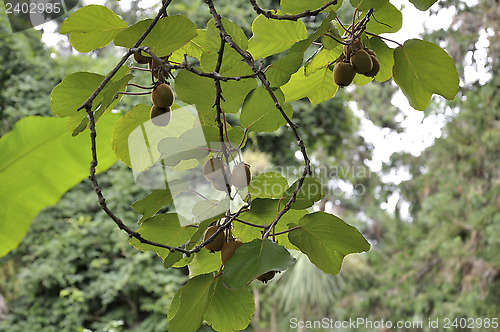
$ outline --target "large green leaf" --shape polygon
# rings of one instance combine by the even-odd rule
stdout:
[[[208,249],[203,248],[202,250],[194,254],[192,261],[188,265],[190,279],[198,275],[204,274],[219,270],[221,266],[221,261],[220,252],[211,253]]]
[[[216,115],[216,110],[212,107],[215,100],[215,87],[212,79],[201,77],[195,74],[185,70],[178,73],[175,79],[175,85],[177,97],[186,103],[195,105],[202,124],[215,124],[214,120]],[[234,113],[238,112],[243,101],[248,93],[258,85],[256,79],[244,79],[246,80],[221,82],[221,86],[225,100],[221,104],[225,112],[230,113]],[[248,73],[249,67],[245,64],[241,62],[232,67],[230,71],[221,73],[224,75],[230,75],[239,71],[238,75],[244,73]]]
[[[438,94],[449,100],[453,100],[458,92],[459,84],[459,80],[458,73],[452,58],[442,49],[438,46],[429,42],[417,39],[412,39],[406,41],[403,45],[397,48],[394,52],[394,61],[393,76],[395,81],[409,100],[411,106],[418,110],[424,110],[427,106],[433,93]]]
[[[192,39],[198,36],[196,25],[184,16],[178,15],[174,16],[170,16],[160,19],[152,30],[140,46],[148,46],[154,54],[160,57],[168,55],[187,44]],[[118,34],[114,41],[115,45],[129,48],[133,46],[151,23],[152,19],[148,19],[139,22]]]
[[[238,290],[231,290],[225,287],[220,276],[214,279],[211,288],[209,300],[209,304],[205,313],[204,318],[213,329],[217,331],[225,331],[244,330],[249,324],[255,309],[255,305],[253,297],[248,288],[242,288]]]
[[[286,56],[278,60],[271,63],[266,72],[266,77],[273,88],[274,87],[279,87],[287,83],[290,79],[291,75],[297,71],[301,67],[303,59],[303,52],[289,52]]]
[[[323,49],[316,54],[312,60],[306,62],[305,69],[304,67],[305,72],[305,76],[309,76],[313,74],[319,70],[324,69],[334,62],[342,53],[342,48],[339,43],[339,47],[332,49]]]
[[[248,46],[248,41],[243,29],[236,24],[221,16],[221,21],[224,28],[234,41],[241,49],[246,50]],[[205,49],[211,52],[216,52],[220,49],[221,40],[219,30],[215,24],[215,20],[212,18],[207,24],[206,42]]]
[[[279,110],[277,109],[275,104],[267,90],[263,87],[258,87],[249,94],[248,95],[243,104],[240,119],[240,123],[242,127],[248,128],[253,131],[264,132],[272,132],[278,129],[286,123],[286,121]],[[277,99],[282,105],[283,110],[288,117],[291,118],[293,111],[291,105],[283,105],[284,100],[284,96],[281,90],[277,89],[274,93]]]
[[[347,224],[339,218],[333,215],[322,212],[316,212],[302,217],[298,224],[301,228],[291,231],[288,235],[290,241],[309,257],[310,261],[323,271],[330,274],[337,274],[340,270],[343,258],[348,254],[353,253],[358,253],[370,250],[370,245],[357,229]],[[290,227],[297,226],[297,224],[291,224]]]
[[[60,31],[61,34],[70,33],[69,38],[71,44],[78,52],[86,52],[103,47],[109,44],[117,34],[127,27],[127,24],[111,10],[104,6],[98,5],[87,5],[74,12],[61,24]]]
[[[52,91],[50,97],[51,113],[59,117],[68,117],[67,125],[69,130],[73,132],[73,137],[82,132],[88,125],[87,113],[83,110],[77,110],[89,97],[104,79],[103,75],[87,72],[76,72],[65,77]],[[107,86],[97,95],[92,104],[92,109],[95,113],[95,121],[98,122],[100,116],[110,111],[117,101],[116,96],[116,92],[124,90],[128,82],[133,77],[128,73],[128,68],[122,67]]]
[[[272,270],[277,271],[281,271],[286,269],[295,263],[295,259],[290,254],[284,247],[268,239],[263,240],[256,239],[251,242],[242,244],[235,252],[233,256],[227,262],[224,268],[224,284],[231,289],[238,289],[246,285],[260,275]]]
[[[394,49],[388,47],[384,41],[376,37],[374,37],[369,40],[369,46],[376,54],[378,60],[380,64],[380,69],[378,73],[375,77],[375,81],[382,82],[386,81],[392,77],[392,70],[394,63],[394,56],[393,58]]]
[[[72,138],[65,125],[63,120],[53,117],[27,117],[20,120],[12,131],[0,138],[0,181],[1,185],[0,200],[0,256],[4,255],[16,247],[23,238],[35,217],[43,208],[55,204],[65,192],[83,180],[88,177],[91,158],[90,139],[87,135]],[[97,144],[99,160],[98,172],[102,172],[108,169],[117,159],[110,148],[111,130],[113,124],[117,117],[112,114],[103,118],[97,126]]]
[[[145,239],[165,245],[176,247],[187,242],[196,231],[196,227],[188,226],[181,227],[179,218],[183,218],[175,213],[170,213],[166,214],[159,214],[148,219],[143,222],[137,231]],[[135,238],[130,238],[129,243],[136,248],[145,251],[155,251],[160,257],[164,258],[171,252],[167,249],[142,243]]]
[[[254,59],[264,58],[270,55],[281,52],[289,48],[297,42],[308,37],[308,33],[304,24],[302,21],[277,20],[269,19],[262,15],[259,15],[252,24],[253,37],[250,40],[248,50],[252,55]]]
[[[240,219],[256,225],[268,225],[275,220],[278,213],[278,205],[281,211],[286,203],[286,200],[256,198],[252,202],[250,211],[241,214]],[[262,228],[255,227],[238,222],[234,223],[233,233],[237,238],[244,242],[249,242],[255,239],[262,237]],[[275,233],[285,231],[289,229],[288,224],[292,223],[296,223],[308,212],[305,210],[290,210],[285,214],[284,214],[276,225],[275,229]],[[294,245],[290,243],[286,233],[276,236],[276,241],[287,248],[292,249],[297,249]]]
[[[360,11],[364,11],[369,9],[373,9],[375,11],[379,10],[389,2],[389,0],[350,0],[351,5],[356,8]]]
[[[304,180],[300,190],[298,191],[295,202],[291,204],[291,208],[299,210],[308,208],[312,206],[316,202],[323,198],[325,194],[322,185],[317,181],[308,177],[304,179]],[[286,190],[283,196],[286,200],[284,201],[287,202],[292,196],[297,187],[298,179]]]
[[[388,33],[392,33],[396,32],[400,30],[402,26],[402,13],[395,6],[390,3],[388,3],[379,10],[372,15],[375,17],[370,19],[366,26],[366,31],[375,34]],[[362,15],[366,14],[366,12],[363,12]]]
[[[315,10],[327,4],[330,0],[310,0],[306,1],[302,0],[281,0],[280,4],[283,12],[291,14],[296,14],[301,13],[308,10]],[[332,5],[325,9],[325,11],[331,10],[335,11],[339,9],[343,2],[342,0],[338,0],[336,5]]]
[[[285,96],[285,102],[289,102],[301,99],[307,97],[312,102],[310,103],[318,104],[329,99],[333,98],[339,88],[333,81],[333,72],[326,67],[321,70],[319,70],[309,76],[305,76],[304,70],[299,70],[297,73],[293,74],[289,82],[282,87],[282,90]]]
[[[252,198],[281,198],[283,194],[288,187],[288,182],[281,174],[273,172],[268,172],[264,173],[260,173],[253,177],[249,187],[248,191]]]
[[[171,204],[173,200],[172,195],[169,189],[156,189],[152,191],[149,195],[142,199],[137,201],[132,204],[132,208],[138,213],[143,215],[139,222],[140,223],[149,218],[155,215],[161,208]]]
[[[425,11],[429,9],[433,4],[437,2],[437,0],[409,0],[416,8],[422,11]]]
[[[210,289],[213,281],[213,274],[203,274],[195,277],[191,279],[182,287],[178,291],[172,302],[171,308],[170,308],[168,313],[169,321],[169,332],[197,332],[203,322],[203,318],[209,302]]]

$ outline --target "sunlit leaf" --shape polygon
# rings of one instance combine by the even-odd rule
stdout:
[[[269,19],[262,15],[260,15],[253,22],[252,27],[253,35],[249,42],[248,50],[255,59],[263,58],[283,51],[289,48],[298,41],[307,38],[308,34],[305,26],[302,21],[277,20]]]
[[[0,181],[2,188],[0,195],[0,256],[4,255],[16,247],[22,240],[36,215],[44,208],[55,204],[65,192],[89,176],[89,167],[91,159],[90,138],[86,135],[72,138],[65,125],[65,121],[54,117],[25,117],[17,122],[14,129],[0,138]],[[112,114],[103,118],[97,125],[97,131],[101,134],[97,136],[97,152],[99,157],[98,172],[102,172],[108,169],[117,159],[110,147],[111,129],[117,117]]]
[[[166,56],[185,45],[192,39],[198,36],[196,25],[185,16],[177,15],[175,16],[170,16],[160,19],[152,30],[141,44],[140,46],[148,46],[154,54],[160,57]],[[152,19],[148,19],[139,22],[128,28],[117,35],[114,41],[115,45],[129,48],[133,46],[151,23]]]
[[[429,42],[417,39],[412,39],[406,41],[403,45],[397,48],[394,52],[394,61],[393,76],[395,81],[400,87],[408,99],[411,106],[418,110],[424,110],[427,106],[433,93],[438,94],[449,100],[453,100],[458,92],[459,82],[458,73],[452,58],[442,49],[438,46]]]
[[[85,53],[108,45],[118,33],[129,26],[111,10],[104,6],[98,5],[88,5],[79,9],[73,13],[61,24],[60,33],[65,34],[70,33],[69,38],[71,44],[77,51]]]
[[[339,87],[333,82],[333,72],[326,67],[323,70],[319,70],[307,77],[305,76],[304,71],[299,69],[298,73],[293,74],[289,82],[282,87],[282,90],[285,96],[285,102],[289,102],[301,99],[307,97],[312,102],[310,103],[318,104],[334,97]]]

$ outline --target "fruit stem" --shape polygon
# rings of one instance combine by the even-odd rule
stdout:
[[[139,87],[137,88],[146,89],[153,89],[154,87],[152,86],[148,87],[140,85],[133,83],[129,83],[126,85],[130,86]]]
[[[234,218],[234,220],[247,225],[258,228],[265,228],[269,226],[267,225],[259,225],[248,222],[245,221],[238,218]]]
[[[298,226],[291,228],[287,230],[272,234],[275,236],[285,234],[294,230],[302,228],[300,227],[302,226]]]
[[[152,93],[150,92],[117,92],[117,94],[128,95],[148,95]]]
[[[376,37],[380,39],[389,41],[397,44],[398,45],[402,47],[404,47],[403,44],[400,43],[396,41],[379,35],[367,32],[365,32],[365,33],[374,37]]]

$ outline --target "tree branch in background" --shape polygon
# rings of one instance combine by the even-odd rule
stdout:
[[[316,10],[307,10],[301,13],[292,15],[288,14],[283,15],[279,15],[273,14],[273,11],[269,10],[264,10],[258,5],[256,0],[249,0],[253,7],[256,12],[263,15],[268,18],[272,19],[281,20],[289,20],[296,21],[301,18],[306,17],[316,16],[322,11],[328,7],[332,5],[336,5],[338,0],[333,0],[326,4]]]

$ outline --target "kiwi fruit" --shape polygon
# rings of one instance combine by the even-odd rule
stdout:
[[[225,235],[224,231],[221,231],[213,240],[213,241],[205,245],[206,249],[212,252],[221,251],[224,245],[226,236]],[[205,241],[213,235],[213,234],[220,228],[214,225],[215,226],[210,226],[205,232],[203,241]]]
[[[251,176],[250,165],[249,165],[245,163],[240,163],[233,168],[231,175],[231,180],[233,185],[238,188],[242,188],[246,187],[250,184],[251,178]]]
[[[164,108],[168,108],[168,107],[172,106],[175,97],[172,88],[167,84],[162,83],[164,84],[160,84],[154,88],[151,95],[153,104],[156,106]]]
[[[159,107],[155,105],[151,108],[150,114],[150,118],[153,124],[157,126],[163,127],[168,125],[170,121],[171,117],[171,111],[170,107],[167,108]]]
[[[351,65],[350,63],[342,62],[344,61],[339,61],[334,67],[333,72],[333,76],[334,82],[338,85],[342,87],[348,86],[352,81],[355,77],[356,73],[354,69]]]
[[[360,74],[365,74],[370,72],[373,68],[373,63],[371,57],[365,50],[361,49],[354,52],[350,59],[350,62],[355,71]]]
[[[134,58],[137,63],[142,64],[148,64],[151,62],[152,58],[149,56],[143,55],[141,51],[139,51],[134,53]]]
[[[358,40],[355,41],[349,44],[350,40],[347,41],[348,44],[343,46],[343,52],[345,56],[345,57],[349,58],[352,53],[362,48],[361,42]]]
[[[238,247],[239,247],[243,244],[240,240],[236,240],[234,241],[230,241],[225,243],[221,251],[221,261],[224,266],[227,262],[233,255]]]
[[[219,179],[224,178],[224,172],[226,168],[224,163],[221,158],[216,157],[218,158],[212,158],[206,161],[203,167],[203,176],[207,179],[212,181],[215,180]]]
[[[365,49],[366,52],[370,55],[372,62],[373,66],[372,70],[365,74],[363,75],[370,77],[375,77],[378,73],[380,69],[380,64],[376,55],[374,51],[369,49]]]
[[[274,277],[276,273],[276,271],[269,271],[257,277],[256,279],[263,282],[264,283],[266,283]]]

